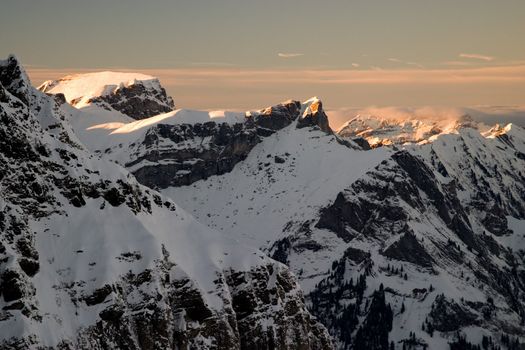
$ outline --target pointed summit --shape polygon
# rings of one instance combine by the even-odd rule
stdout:
[[[323,131],[327,133],[332,133],[332,129],[330,128],[328,118],[322,107],[322,101],[317,97],[313,97],[303,103],[303,112],[299,119],[297,123],[297,128],[302,128],[310,126],[317,126]]]
[[[25,71],[17,57],[11,54],[4,60],[0,60],[0,84],[10,93],[26,103],[28,102],[29,89],[31,85],[30,81]]]

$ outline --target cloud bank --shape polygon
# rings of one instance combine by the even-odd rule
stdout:
[[[209,109],[239,109],[244,110],[264,107],[289,99],[305,100],[313,96],[320,96],[325,103],[326,108],[338,108],[346,106],[392,105],[413,106],[431,105],[450,106],[495,105],[525,105],[525,61],[514,65],[506,65],[486,67],[468,66],[451,67],[440,69],[418,69],[409,67],[392,69],[385,68],[378,70],[351,67],[347,69],[310,69],[302,68],[264,69],[229,67],[196,67],[165,69],[118,69],[122,71],[134,71],[158,77],[169,94],[174,97],[177,106],[184,108]],[[38,85],[45,80],[57,79],[70,74],[106,70],[102,69],[50,69],[28,67],[28,72],[34,85]]]
[[[167,69],[120,69],[120,71],[140,72],[158,77],[167,85],[190,85],[201,84],[207,81],[225,81],[238,86],[259,83],[278,83],[301,84],[305,83],[322,84],[405,84],[423,83],[428,84],[462,84],[486,82],[502,83],[507,82],[514,82],[525,83],[525,64],[520,65],[449,69],[370,69],[366,70],[344,69],[244,69],[224,67],[181,68]],[[29,68],[28,72],[33,80],[40,82],[47,79],[53,79],[74,73],[96,71],[100,71],[105,69],[59,69]]]

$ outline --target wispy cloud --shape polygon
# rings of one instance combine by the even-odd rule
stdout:
[[[396,58],[388,58],[388,62],[389,61],[397,63],[401,63],[401,60],[400,60]]]
[[[420,68],[424,68],[423,65],[420,64],[416,62],[406,61],[395,58],[388,58],[388,61],[401,64],[413,66]]]
[[[278,53],[278,56],[282,58],[293,58],[303,56],[305,55],[302,53]]]
[[[494,60],[495,59],[494,57],[480,54],[466,53],[463,53],[459,54],[460,59],[461,58],[473,59],[486,61],[489,62]]]

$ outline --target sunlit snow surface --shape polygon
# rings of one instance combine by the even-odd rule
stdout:
[[[116,72],[106,71],[81,74],[67,76],[57,81],[48,81],[43,83],[38,89],[52,94],[63,93],[67,101],[79,108],[85,107],[89,104],[89,100],[95,97],[107,95],[111,93],[120,87],[128,86],[139,82],[146,87],[154,89],[160,88],[160,84],[157,78],[148,75],[137,73]]]
[[[125,124],[111,132],[111,135],[133,133],[142,130],[144,130],[157,124],[175,125],[178,124],[187,124],[204,123],[212,121],[219,123],[235,124],[244,122],[245,118],[245,113],[241,112],[215,111],[208,112],[206,111],[180,109],[175,111],[145,119]],[[93,126],[92,129],[100,128],[104,128],[105,124]]]

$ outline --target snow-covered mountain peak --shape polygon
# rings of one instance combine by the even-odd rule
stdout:
[[[322,110],[322,101],[316,96],[313,97],[307,100],[302,103],[301,115],[304,116],[313,113],[317,113],[321,108]]]
[[[332,129],[330,128],[329,123],[328,117],[324,111],[322,101],[318,97],[314,96],[303,103],[302,106],[301,115],[297,122],[297,127],[299,128],[307,126],[317,126],[323,131],[328,133],[332,133]]]
[[[521,158],[525,158],[525,129],[522,127],[512,123],[509,123],[504,126],[497,124],[488,130],[482,133],[483,136],[489,139],[500,139],[506,144],[514,148],[519,152],[518,157]]]
[[[497,124],[493,126],[488,130],[483,133],[484,136],[489,138],[496,137],[506,134],[516,132],[520,132],[524,129],[512,123],[507,123],[509,124],[502,125],[498,123],[499,124]]]
[[[463,128],[471,128],[476,129],[482,132],[488,129],[486,125],[474,121],[472,117],[468,115],[438,119],[436,118],[425,118],[388,116],[366,115],[359,114],[342,125],[337,131],[340,136],[347,137],[361,137],[367,140],[372,147],[377,147],[385,145],[412,143],[423,143],[432,142],[438,135],[456,133]]]
[[[302,103],[302,106],[303,104],[304,108],[307,108],[312,105],[317,103],[321,103],[321,99],[319,97],[315,96],[313,96]]]
[[[49,80],[40,85],[39,89],[44,92],[54,94],[59,93],[63,93],[69,103],[79,108],[89,104],[91,99],[98,97],[109,95],[116,92],[116,90],[136,84],[141,84],[149,88],[160,88],[160,83],[158,79],[152,76],[136,73],[105,71],[99,72],[71,75],[55,80]]]
[[[153,76],[137,73],[104,71],[90,73],[70,75],[57,80],[47,81],[40,85],[38,89],[48,94],[63,94],[68,102],[77,108],[83,108],[95,105],[106,110],[116,110],[134,119],[144,119],[159,114],[169,112],[175,108],[172,98],[166,95],[166,91],[161,85],[159,80]]]

